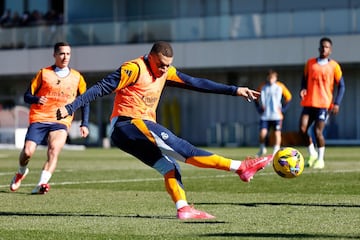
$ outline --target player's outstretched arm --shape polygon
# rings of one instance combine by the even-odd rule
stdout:
[[[119,84],[120,80],[120,69],[119,69],[114,72],[110,74],[106,77],[99,81],[91,87],[84,93],[80,95],[71,103],[59,108],[56,113],[57,118],[58,120],[67,117],[67,116],[72,114],[79,108],[88,104],[92,101],[99,97],[110,94],[116,89]]]
[[[247,87],[239,87],[232,85],[228,85],[216,82],[208,79],[202,78],[193,77],[179,71],[172,67],[172,73],[174,74],[169,74],[168,77],[169,80],[174,80],[174,82],[168,82],[169,85],[186,88],[186,89],[190,89],[202,92],[206,92],[213,93],[230,95],[237,96],[241,96],[245,98],[250,102],[257,99],[260,95],[260,92],[250,89]]]

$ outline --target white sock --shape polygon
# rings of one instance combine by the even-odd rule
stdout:
[[[41,173],[40,179],[38,185],[43,184],[44,184],[48,183],[52,175],[51,173],[45,170],[44,169]]]
[[[273,154],[275,154],[280,148],[280,146],[279,145],[275,145],[274,147]]]
[[[176,209],[179,209],[183,207],[188,206],[188,204],[186,200],[181,200],[177,201],[175,205],[176,205]]]
[[[235,160],[231,160],[230,165],[230,171],[234,172],[238,170],[241,164],[241,161]]]
[[[319,149],[319,153],[318,160],[323,161],[324,160],[325,146],[323,147],[319,147],[318,151]]]
[[[23,174],[26,172],[27,166],[19,166],[18,173]]]
[[[317,155],[317,153],[315,147],[313,143],[311,143],[308,147],[308,151],[311,156]]]

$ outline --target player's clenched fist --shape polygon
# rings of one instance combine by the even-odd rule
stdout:
[[[64,107],[60,107],[62,108],[57,109],[56,116],[57,116],[57,120],[63,119],[64,118],[68,116],[69,115],[67,109]]]

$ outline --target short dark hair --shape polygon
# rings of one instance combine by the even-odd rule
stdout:
[[[269,69],[268,72],[268,76],[274,75],[278,76],[278,72],[273,69]]]
[[[332,44],[332,40],[331,39],[327,37],[322,37],[324,38],[321,38],[319,42],[321,46],[323,42],[329,42],[331,46]]]
[[[69,46],[71,45],[67,42],[57,42],[56,44],[55,42],[54,49],[54,53],[57,53],[58,52],[60,47],[65,46]]]
[[[150,53],[156,53],[156,54],[160,53],[165,56],[168,57],[173,57],[173,50],[171,44],[167,42],[163,41],[158,41],[154,43],[151,49]]]

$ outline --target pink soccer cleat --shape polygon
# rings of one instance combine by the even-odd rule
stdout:
[[[258,171],[265,168],[272,160],[273,159],[273,155],[269,155],[260,157],[256,158],[252,158],[248,159],[242,161],[240,166],[238,170],[236,172],[239,176],[241,180],[245,182],[249,182]]]
[[[187,219],[212,219],[216,217],[205,212],[197,210],[191,206],[186,206],[177,210],[177,218],[182,220]]]
[[[50,185],[48,184],[39,184],[41,185],[37,185],[32,191],[31,194],[46,194],[50,189]]]
[[[10,184],[10,190],[13,191],[17,191],[20,187],[22,179],[23,180],[24,180],[29,171],[29,169],[27,168],[24,174],[16,173],[12,180]]]

